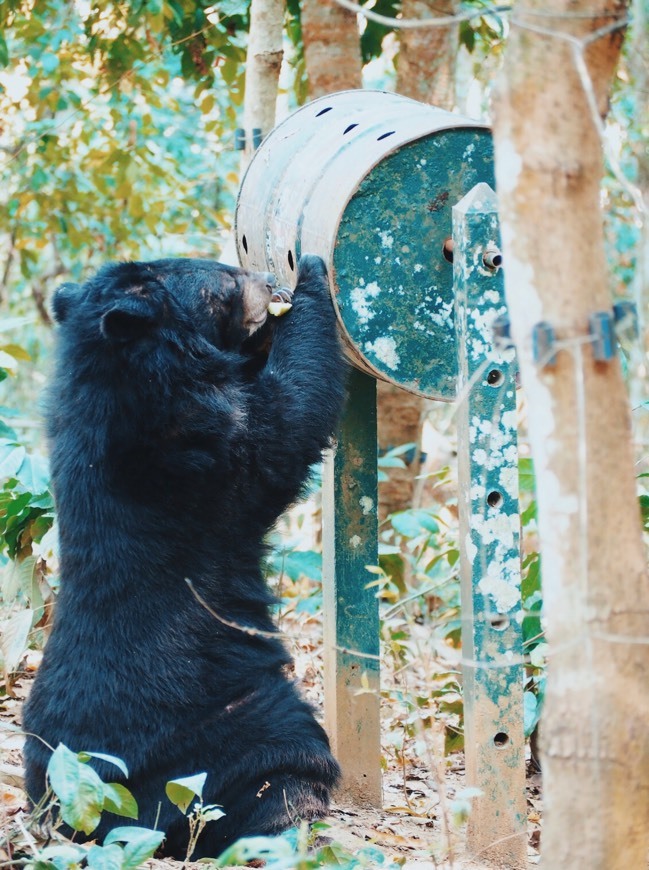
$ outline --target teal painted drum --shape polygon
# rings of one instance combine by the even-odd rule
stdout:
[[[297,263],[302,252],[320,254],[328,265],[333,299],[350,359],[358,368],[412,392],[434,399],[454,399],[456,387],[457,357],[453,309],[453,267],[444,254],[444,244],[452,235],[451,208],[480,181],[494,186],[492,144],[489,129],[476,122],[388,92],[356,90],[323,97],[296,111],[267,136],[251,163],[241,185],[235,217],[236,240],[240,261],[245,268],[274,272],[282,283],[294,287]]]

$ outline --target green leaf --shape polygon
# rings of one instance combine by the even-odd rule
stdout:
[[[267,560],[267,566],[271,573],[278,575],[282,573],[295,583],[303,576],[319,582],[322,578],[322,554],[312,550],[276,550],[270,554]]]
[[[16,473],[21,466],[26,455],[26,451],[23,446],[12,442],[0,442],[0,480],[8,478],[15,477]]]
[[[523,697],[524,701],[524,732],[526,737],[530,736],[540,719],[540,704],[536,694],[526,690]]]
[[[406,510],[390,515],[390,521],[393,527],[397,532],[405,537],[412,538],[416,537],[421,533],[422,529],[431,533],[435,533],[439,531],[439,527],[435,519],[428,511],[422,510]]]
[[[116,844],[105,846],[101,846],[93,845],[89,850],[87,856],[87,867],[91,870],[123,870],[124,862],[124,852],[120,846]]]
[[[207,773],[200,773],[195,775],[181,778],[169,781],[166,785],[166,793],[170,801],[180,809],[182,813],[185,813],[195,797],[201,799],[202,795],[202,791],[207,777]]]
[[[4,67],[8,66],[9,62],[9,54],[8,49],[5,38],[0,30],[0,66]]]
[[[37,866],[51,870],[76,870],[82,863],[86,856],[86,848],[77,845],[68,844],[49,846],[40,851],[39,858],[43,860],[29,865],[31,870],[37,870]]]
[[[119,783],[104,783],[104,802],[103,809],[118,815],[136,820],[138,819],[139,811],[137,803],[131,792],[123,785]]]
[[[644,528],[649,531],[649,495],[643,494],[639,496],[639,504]]]
[[[109,754],[94,752],[84,751],[77,754],[81,761],[86,762],[93,758],[105,761],[117,767],[127,779],[129,775],[128,769],[124,761],[119,757]]]
[[[8,619],[0,623],[1,630],[0,635],[0,649],[2,653],[5,673],[14,673],[28,646],[29,633],[31,629],[34,611],[30,609],[24,609],[17,612]]]
[[[49,467],[46,459],[42,456],[38,454],[26,454],[20,466],[15,475],[21,485],[28,491],[36,495],[40,495],[46,493],[48,489],[50,480]]]
[[[51,786],[59,800],[62,819],[74,829],[89,834],[98,826],[104,801],[104,785],[95,771],[79,759],[77,755],[62,744],[58,745],[49,762],[47,771]]]
[[[48,53],[43,55],[40,60],[41,61],[41,65],[45,73],[50,74],[54,72],[58,68],[59,64],[59,58],[54,54]]]
[[[207,822],[210,821],[215,821],[225,816],[226,815],[222,808],[218,805],[207,805],[203,806],[200,814],[202,819]]]
[[[259,837],[248,837],[240,839],[221,854],[215,863],[217,867],[237,866],[244,865],[253,860],[270,860],[278,862],[283,859],[290,860],[294,855],[294,848],[288,839],[284,836]]]
[[[104,839],[104,847],[117,842],[125,843],[123,862],[122,866],[123,870],[135,870],[145,861],[151,858],[165,838],[164,832],[133,826],[117,827],[109,832]]]

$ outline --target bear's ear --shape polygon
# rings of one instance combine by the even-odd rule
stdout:
[[[70,282],[66,282],[59,286],[55,291],[51,300],[51,306],[52,312],[55,322],[60,324],[65,320],[74,301],[78,295],[82,285]]]
[[[101,322],[101,332],[104,338],[119,343],[126,343],[140,339],[151,332],[156,323],[156,313],[155,308],[148,299],[134,298],[123,300],[103,315]]]

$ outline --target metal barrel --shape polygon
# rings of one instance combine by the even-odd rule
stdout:
[[[455,341],[452,256],[443,246],[452,236],[451,208],[480,181],[494,186],[492,144],[489,129],[477,122],[385,91],[352,90],[325,96],[302,107],[277,126],[264,140],[250,164],[241,184],[235,215],[235,236],[240,263],[246,268],[274,272],[282,283],[294,287],[301,253],[319,254],[327,264],[333,301],[350,360],[362,370],[424,397],[449,400],[455,397],[457,368]]]

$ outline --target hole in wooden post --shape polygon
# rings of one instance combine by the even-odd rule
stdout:
[[[504,380],[503,372],[497,369],[494,369],[488,372],[487,379],[487,384],[491,386],[498,386],[502,384]]]
[[[376,141],[382,141],[382,140],[387,138],[395,133],[395,131],[391,131],[386,133],[385,133],[378,137]]]
[[[503,631],[508,628],[510,623],[509,618],[505,615],[496,613],[488,614],[488,619],[489,623],[494,630],[499,631]]]
[[[344,135],[346,134],[358,126],[358,123],[354,123],[347,126],[344,131],[343,134]]]
[[[454,258],[454,243],[452,238],[448,238],[444,241],[442,249],[442,253],[445,259],[450,263],[452,263]]]
[[[247,240],[245,234],[242,238],[242,245],[246,254],[248,253],[248,245]]]
[[[316,117],[319,117],[331,111],[333,107],[328,107],[323,109],[316,114]]]
[[[293,272],[295,268],[293,255],[291,251],[289,251],[288,254],[288,263],[291,270]]]
[[[497,508],[502,506],[503,502],[503,496],[499,491],[495,490],[487,493],[487,504],[491,507]]]
[[[502,748],[506,746],[509,742],[509,735],[504,732],[498,732],[493,739],[494,745],[498,748]]]

